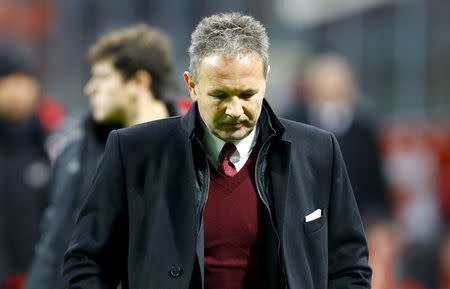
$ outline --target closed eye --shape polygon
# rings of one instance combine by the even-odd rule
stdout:
[[[213,93],[209,93],[209,95],[215,98],[219,99],[223,99],[227,97],[228,95],[226,93],[222,92],[211,92]]]
[[[257,93],[251,92],[245,92],[243,93],[242,93],[238,96],[241,98],[245,99],[250,98],[256,94]]]

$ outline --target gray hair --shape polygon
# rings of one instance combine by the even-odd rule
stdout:
[[[191,36],[191,44],[188,51],[190,56],[190,71],[196,79],[198,76],[200,63],[205,57],[216,53],[230,55],[236,55],[256,52],[262,59],[264,67],[264,74],[266,74],[268,65],[269,55],[268,57],[269,40],[264,26],[253,17],[234,12],[235,13],[226,13],[216,14],[202,19],[193,32]]]

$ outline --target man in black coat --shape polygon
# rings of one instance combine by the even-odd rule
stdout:
[[[190,72],[183,73],[194,104],[185,116],[156,121],[111,132],[104,155],[76,224],[76,229],[65,257],[64,272],[71,288],[96,289],[117,287],[139,289],[182,288],[233,289],[242,288],[302,288],[306,289],[343,288],[370,288],[371,270],[367,263],[368,253],[360,217],[336,139],[330,133],[298,123],[277,118],[264,98],[268,65],[268,38],[264,27],[252,17],[236,13],[214,15],[203,19],[192,34],[190,53]]]
[[[179,114],[175,105],[165,100],[167,86],[172,76],[172,60],[170,43],[167,35],[156,29],[145,25],[137,25],[111,32],[101,37],[90,49],[88,55],[92,70],[92,76],[85,88],[85,92],[89,97],[92,115],[85,119],[81,128],[70,133],[68,144],[55,163],[52,187],[52,199],[43,221],[43,232],[37,246],[32,266],[28,274],[25,289],[58,289],[66,287],[62,274],[63,256],[71,238],[76,218],[94,174],[99,160],[104,150],[107,137],[111,130],[128,126],[145,121],[153,120]]]

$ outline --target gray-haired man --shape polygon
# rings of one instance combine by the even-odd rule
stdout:
[[[103,161],[91,186],[88,199],[79,217],[76,230],[65,259],[65,273],[70,283],[69,288],[115,288],[120,281],[124,288],[142,289],[181,288],[232,289],[289,288],[319,289],[330,288],[370,288],[371,271],[367,264],[367,247],[358,211],[337,142],[331,134],[305,125],[277,118],[264,98],[268,65],[268,40],[264,27],[253,18],[236,13],[216,15],[203,19],[192,34],[190,72],[183,73],[194,104],[185,116],[166,119],[112,132],[109,138]]]

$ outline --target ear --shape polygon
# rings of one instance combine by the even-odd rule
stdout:
[[[193,77],[189,72],[185,71],[183,74],[183,77],[189,91],[191,98],[194,102],[196,101],[198,97],[196,89],[196,84]]]
[[[143,70],[139,70],[135,72],[135,73],[130,80],[130,81],[134,82],[134,83],[138,89],[148,91],[146,90],[152,89],[152,78],[151,74],[147,71]]]
[[[266,76],[265,77],[267,78],[271,69],[271,67],[269,64],[267,67]]]

